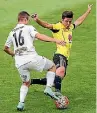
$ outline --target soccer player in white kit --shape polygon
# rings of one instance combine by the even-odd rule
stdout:
[[[52,42],[54,42],[61,45],[64,45],[65,43],[64,41],[55,39],[47,36],[43,34],[38,33],[34,27],[30,25],[26,25],[28,24],[30,19],[30,15],[25,11],[21,11],[18,15],[18,23],[14,29],[10,32],[6,42],[5,44],[4,51],[13,57],[14,55],[15,61],[15,65],[17,68],[21,78],[22,82],[23,82],[20,89],[20,99],[17,108],[17,110],[22,111],[24,108],[24,103],[28,90],[28,89],[30,85],[30,70],[34,69],[38,71],[48,70],[46,71],[48,71],[46,75],[47,81],[46,87],[44,91],[44,93],[48,95],[54,99],[58,99],[58,98],[54,93],[51,88],[53,84],[54,80],[55,74],[56,69],[54,63],[50,60],[44,57],[38,55],[36,51],[35,50],[35,46],[34,48],[33,43],[35,39],[36,38],[40,40]],[[14,52],[9,48],[13,45],[14,49]]]

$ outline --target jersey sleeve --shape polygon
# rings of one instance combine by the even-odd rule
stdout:
[[[38,33],[36,29],[32,26],[30,26],[29,31],[30,29],[30,34],[32,38],[35,38],[35,35]]]
[[[11,47],[12,43],[13,45],[12,38],[12,34],[10,33],[6,41],[5,46],[10,47]]]
[[[75,29],[75,24],[71,24],[70,28],[73,30]]]
[[[58,23],[56,24],[52,24],[53,26],[54,31],[55,30],[59,30],[60,28],[59,24]]]

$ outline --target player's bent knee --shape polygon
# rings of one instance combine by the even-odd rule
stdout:
[[[30,81],[26,82],[24,82],[22,83],[28,87],[30,86]]]
[[[47,71],[51,71],[55,72],[56,71],[56,67],[55,64]]]
[[[65,68],[63,67],[59,67],[58,69],[57,67],[56,74],[56,75],[61,76],[59,77],[63,78],[65,74]]]

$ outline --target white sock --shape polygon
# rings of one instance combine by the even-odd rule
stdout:
[[[47,86],[51,87],[54,83],[55,75],[55,73],[51,71],[48,71],[46,76],[47,80],[47,82],[46,86]]]
[[[26,85],[22,85],[20,89],[20,102],[24,102],[28,91],[28,87]]]

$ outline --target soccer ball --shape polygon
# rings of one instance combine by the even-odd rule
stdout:
[[[69,103],[69,101],[67,97],[65,96],[61,96],[60,99],[56,100],[55,103],[57,109],[66,109],[68,107]]]

